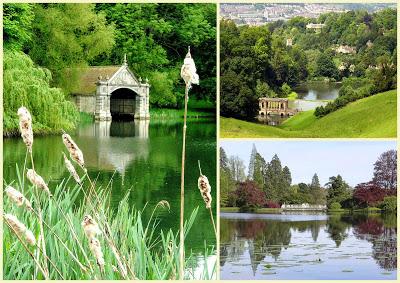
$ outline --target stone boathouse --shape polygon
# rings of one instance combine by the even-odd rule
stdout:
[[[73,90],[72,95],[79,111],[93,114],[96,121],[107,121],[111,120],[113,116],[123,116],[138,119],[150,119],[149,108],[149,93],[150,85],[147,79],[143,82],[141,78],[137,79],[133,72],[129,69],[125,55],[122,66],[94,66],[79,70],[79,82],[77,87]]]

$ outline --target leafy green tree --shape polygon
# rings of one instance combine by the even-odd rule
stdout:
[[[32,23],[34,16],[32,4],[22,3],[6,3],[3,7],[3,36],[4,48],[8,50],[14,49],[15,50],[22,50],[25,44],[31,40],[32,36]]]
[[[30,57],[39,65],[47,68],[53,73],[55,85],[61,87],[68,92],[76,83],[76,74],[68,75],[77,67],[87,66],[93,59],[100,55],[109,52],[114,44],[114,25],[106,23],[105,16],[103,13],[96,13],[94,9],[94,4],[34,4],[34,10],[35,18],[33,22],[33,35],[28,49]]]
[[[19,125],[18,120],[17,111],[19,107],[23,106],[27,107],[32,116],[33,122],[33,130],[35,133],[40,132],[59,132],[63,129],[70,130],[74,128],[78,119],[78,113],[76,108],[73,103],[67,100],[61,89],[50,87],[51,77],[51,72],[48,70],[35,65],[29,56],[19,51],[8,51],[6,50],[4,54],[4,74],[3,81],[4,85],[3,92],[4,105],[7,105],[4,109],[3,127],[5,135],[14,135],[18,134]]]
[[[332,59],[329,55],[325,53],[322,53],[318,56],[317,61],[317,66],[316,75],[318,76],[331,78],[338,79],[339,75],[338,70],[335,64]]]
[[[393,193],[397,190],[397,150],[388,150],[380,155],[378,159],[374,164],[374,174],[373,181],[381,187],[386,190]]]
[[[281,86],[281,90],[284,97],[288,97],[292,91],[290,87],[287,83],[285,83]]]
[[[243,160],[242,160],[237,156],[231,156],[228,161],[229,171],[231,174],[231,178],[236,182],[242,182],[246,179],[245,170],[245,166]]]
[[[352,197],[352,193],[351,192],[350,187],[343,179],[340,175],[336,176],[333,176],[329,178],[329,182],[326,184],[327,188],[327,203],[329,207],[332,203],[337,202],[341,204],[341,206],[344,202]]]

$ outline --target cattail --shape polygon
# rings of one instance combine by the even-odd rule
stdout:
[[[21,135],[22,138],[27,147],[29,152],[32,153],[33,137],[32,122],[32,118],[28,110],[24,107],[20,107],[17,113],[19,117],[19,124]]]
[[[7,186],[5,190],[5,192],[10,199],[18,206],[22,206],[24,205],[30,210],[32,210],[32,208],[31,204],[29,200],[25,198],[23,194],[11,186]]]
[[[93,237],[94,238],[89,239],[89,247],[96,259],[96,261],[101,271],[105,270],[104,269],[105,262],[101,248],[101,246],[99,241],[97,238]]]
[[[29,179],[32,184],[43,190],[51,197],[52,197],[52,195],[47,185],[41,176],[36,173],[33,169],[28,169],[27,174],[26,174],[28,179]]]
[[[209,183],[208,178],[204,175],[200,175],[199,179],[198,180],[198,187],[205,203],[206,204],[206,208],[211,208],[211,206],[212,198],[210,193],[211,191],[211,187]]]
[[[62,136],[63,141],[70,154],[71,159],[72,159],[80,166],[84,169],[84,160],[82,151],[79,148],[76,144],[68,134],[64,133]]]
[[[70,160],[69,160],[65,154],[66,153],[63,153],[64,159],[65,164],[67,169],[73,177],[78,184],[81,184],[81,181],[79,176]]]
[[[199,84],[199,76],[198,76],[195,64],[190,52],[190,48],[189,46],[188,51],[188,52],[184,60],[184,63],[181,68],[181,76],[185,82],[188,87],[191,88],[191,84]]]
[[[32,232],[28,229],[26,227],[24,224],[20,222],[16,216],[9,214],[4,214],[4,217],[7,222],[18,236],[25,239],[26,242],[33,246],[36,245],[36,240]]]
[[[101,232],[97,223],[90,215],[85,215],[82,223],[81,224],[83,228],[88,239],[90,240],[96,236],[97,235],[101,234]]]

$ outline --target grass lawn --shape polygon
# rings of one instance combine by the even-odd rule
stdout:
[[[313,110],[300,113],[288,119],[281,125],[277,127],[248,122],[232,118],[225,118],[221,117],[220,124],[220,136],[223,138],[236,138],[240,137],[249,138],[255,137],[300,138],[304,137],[325,138],[383,138],[396,137],[397,119],[396,115],[397,109],[396,90],[392,90],[353,102],[342,108],[319,119],[313,115]]]

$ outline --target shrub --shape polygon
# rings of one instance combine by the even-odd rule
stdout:
[[[388,197],[384,197],[384,199],[381,205],[381,208],[385,211],[396,211],[397,209],[397,197],[395,196],[386,196]]]
[[[337,202],[333,202],[332,204],[331,202],[330,209],[337,210],[341,209],[341,204]]]
[[[259,189],[256,183],[252,181],[246,181],[238,184],[238,186],[235,192],[236,198],[236,206],[240,208],[241,211],[250,211],[264,206],[266,202],[265,193]]]
[[[266,202],[266,207],[269,208],[279,208],[281,207],[279,203],[269,200]]]
[[[355,188],[353,195],[355,200],[357,201],[360,206],[369,206],[367,207],[378,205],[382,200],[383,202],[385,195],[386,197],[386,193],[385,189],[384,189],[374,182],[367,182],[369,183],[364,183],[358,184]]]

